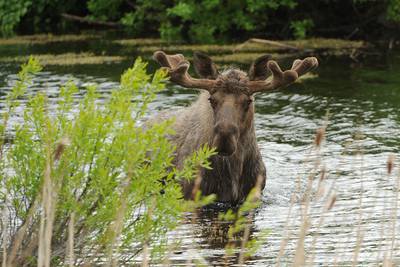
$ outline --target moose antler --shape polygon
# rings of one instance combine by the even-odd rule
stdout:
[[[204,79],[196,79],[191,77],[188,72],[190,65],[189,61],[185,60],[184,56],[181,54],[172,55],[168,55],[162,51],[157,51],[153,54],[153,58],[163,67],[167,69],[171,81],[180,85],[184,87],[193,88],[197,88],[204,89],[210,91],[214,88],[216,84],[216,80]]]
[[[267,65],[268,69],[272,72],[272,80],[268,81],[250,81],[248,85],[251,95],[257,92],[273,90],[279,88],[287,86],[295,81],[301,76],[310,71],[318,66],[318,60],[314,57],[308,57],[303,60],[298,59],[294,61],[290,70],[282,71],[277,62],[273,61],[268,61]]]

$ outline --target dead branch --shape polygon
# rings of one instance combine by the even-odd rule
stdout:
[[[236,47],[236,50],[240,50],[241,49],[246,45],[250,43],[256,43],[263,44],[271,46],[279,47],[284,49],[296,51],[300,51],[301,49],[297,47],[280,42],[276,41],[269,40],[256,38],[252,38],[241,44]]]
[[[62,13],[61,16],[62,17],[67,20],[80,22],[81,23],[85,23],[91,25],[103,26],[112,27],[119,27],[123,26],[119,23],[117,22],[104,21],[94,20],[88,18],[70,14],[64,13]]]

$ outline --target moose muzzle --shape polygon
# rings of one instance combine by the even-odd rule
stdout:
[[[231,156],[236,151],[237,147],[238,140],[239,134],[239,130],[237,126],[231,123],[225,122],[220,122],[215,125],[214,130],[213,146],[217,148],[216,149],[219,155],[224,156]]]

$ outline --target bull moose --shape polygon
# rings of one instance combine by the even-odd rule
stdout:
[[[203,195],[215,194],[219,202],[238,203],[244,200],[261,176],[261,189],[265,187],[266,171],[256,140],[254,124],[254,94],[260,93],[284,87],[292,83],[300,76],[317,67],[319,63],[315,57],[308,57],[303,60],[295,60],[290,70],[282,71],[278,64],[270,59],[269,55],[261,56],[253,62],[247,74],[239,69],[231,68],[220,72],[209,56],[202,53],[195,53],[193,62],[196,73],[202,78],[197,79],[190,76],[188,72],[190,64],[181,54],[168,55],[162,51],[156,51],[152,57],[162,66],[166,68],[171,82],[187,88],[194,88],[203,90],[196,101],[190,106],[179,110],[162,112],[155,117],[152,121],[160,121],[168,118],[175,117],[173,127],[176,133],[170,137],[171,141],[176,147],[176,154],[174,162],[177,168],[182,167],[184,159],[205,144],[216,148],[217,154],[209,158],[212,169],[200,169],[201,182],[200,189]],[[186,182],[182,185],[185,199],[191,198],[194,182]],[[272,74],[272,79],[266,79]]]

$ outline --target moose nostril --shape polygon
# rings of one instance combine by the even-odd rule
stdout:
[[[238,127],[235,125],[228,123],[218,123],[214,128],[215,133],[218,134],[227,136],[232,135],[237,135],[239,131]]]

